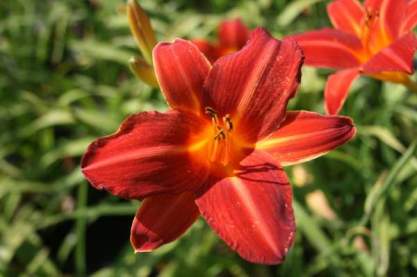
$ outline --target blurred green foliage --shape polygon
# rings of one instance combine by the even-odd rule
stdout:
[[[285,262],[278,266],[265,266],[249,264],[230,251],[201,220],[180,240],[149,254],[134,255],[129,243],[129,229],[130,221],[139,203],[120,200],[104,192],[98,192],[90,188],[80,173],[79,161],[88,144],[95,138],[115,131],[119,123],[130,113],[153,109],[164,110],[166,106],[159,92],[151,89],[133,77],[127,66],[128,59],[137,53],[123,10],[123,1],[110,0],[60,1],[3,0],[0,4],[0,276],[58,276],[62,275],[125,276],[371,276],[379,275],[412,276],[417,275],[417,165],[415,140],[417,136],[417,97],[398,85],[386,84],[363,78],[354,87],[342,113],[351,116],[359,127],[356,140],[323,157],[299,167],[287,168],[294,185],[294,205],[298,227],[296,241]],[[324,0],[262,0],[256,1],[198,0],[140,0],[141,4],[149,13],[159,38],[164,40],[176,37],[215,37],[216,26],[223,18],[240,17],[251,27],[266,26],[276,37],[328,25]],[[296,98],[290,102],[290,109],[306,109],[322,112],[322,91],[328,72],[304,68],[302,86]],[[321,204],[332,210],[331,215],[320,213],[325,210]],[[319,191],[322,197],[308,197]]]

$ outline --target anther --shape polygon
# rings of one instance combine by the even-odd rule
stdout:
[[[211,117],[214,118],[212,117],[217,117],[217,113],[213,108],[209,107],[205,107],[205,113]]]
[[[231,118],[231,117],[228,113],[227,115],[223,117],[223,122],[224,122],[226,126],[226,130],[230,132],[231,131],[233,130],[233,124]]]

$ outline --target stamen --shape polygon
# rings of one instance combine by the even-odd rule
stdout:
[[[221,139],[219,140],[223,139],[226,139],[226,134],[224,129],[223,128],[219,128],[219,130],[217,134],[216,134],[214,138],[215,140],[217,139]]]
[[[216,118],[217,120],[217,113],[214,109],[210,107],[206,107],[205,109],[205,113],[211,117],[212,118]]]
[[[374,11],[367,9],[365,11],[365,24],[367,27],[371,27],[370,26],[374,21],[375,20],[380,16],[379,11]]]
[[[230,132],[231,131],[233,130],[233,124],[231,118],[231,117],[228,113],[227,115],[223,117],[223,122],[224,122],[226,126],[226,130]]]
[[[209,150],[210,151],[209,160],[212,162],[217,162],[225,166],[230,162],[231,156],[231,142],[229,133],[233,130],[234,127],[232,121],[231,116],[228,114],[223,117],[221,122],[219,122],[218,113],[214,109],[210,107],[205,107],[205,113],[211,118],[213,127],[215,131],[215,134]]]

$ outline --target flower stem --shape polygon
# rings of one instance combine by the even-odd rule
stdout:
[[[417,93],[417,82],[410,78],[409,77],[405,83],[404,81],[404,87],[405,85],[408,89],[410,91],[414,93]]]

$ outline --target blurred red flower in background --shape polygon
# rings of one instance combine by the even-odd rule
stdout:
[[[337,114],[342,107],[352,82],[361,74],[367,75],[377,79],[403,84],[413,91],[417,91],[417,85],[408,77],[414,72],[413,63],[413,58],[417,45],[417,40],[412,30],[417,23],[417,0],[366,0],[363,5],[358,0],[336,0],[328,5],[327,12],[335,29],[323,29],[304,33],[293,36],[302,48],[306,57],[306,64],[319,67],[325,67],[339,70],[329,77],[325,91],[325,109],[330,114]]]
[[[219,58],[225,55],[232,53],[241,49],[246,43],[249,38],[250,30],[244,25],[240,19],[235,19],[233,20],[226,20],[221,23],[218,28],[218,42],[213,43],[205,39],[193,39],[192,41],[206,56],[211,62],[215,61]]]
[[[82,172],[95,188],[104,189],[119,197],[144,200],[131,226],[131,243],[137,252],[151,251],[180,237],[192,224],[201,215],[223,240],[242,257],[252,262],[270,264],[282,262],[294,239],[295,224],[292,206],[292,190],[282,166],[294,164],[313,159],[348,141],[356,133],[350,118],[338,116],[326,116],[304,111],[286,112],[287,102],[294,96],[299,84],[303,56],[300,49],[294,41],[277,41],[262,29],[257,29],[252,34],[246,46],[236,53],[222,57],[212,65],[192,42],[179,39],[172,43],[160,43],[153,49],[153,61],[158,82],[171,109],[166,113],[144,112],[131,116],[124,121],[117,133],[97,140],[90,145],[82,160]]]

